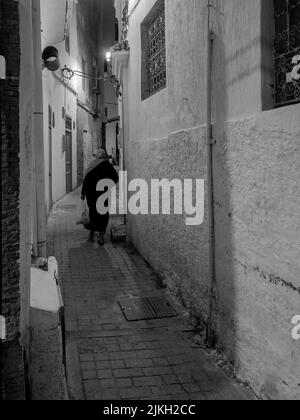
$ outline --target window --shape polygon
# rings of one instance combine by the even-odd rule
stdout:
[[[149,14],[143,22],[141,26],[142,48],[142,98],[143,100],[156,93],[166,87],[166,50],[165,27],[165,7],[164,0],[159,0],[155,5]]]
[[[300,102],[300,0],[274,0],[275,26],[275,98],[276,106],[283,106]]]

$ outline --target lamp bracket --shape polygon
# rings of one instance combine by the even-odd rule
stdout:
[[[114,75],[101,77],[97,77],[88,73],[82,72],[78,70],[73,70],[65,66],[62,70],[62,77],[70,81],[75,76],[76,76],[96,81],[110,81],[114,86],[117,92],[117,96],[122,96],[121,92],[120,91],[121,87],[121,83],[119,79]]]

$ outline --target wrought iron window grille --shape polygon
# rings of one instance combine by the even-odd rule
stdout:
[[[121,97],[122,96],[121,89],[121,81],[114,75],[103,77],[94,75],[84,72],[76,70],[72,70],[66,66],[62,69],[61,75],[62,74],[63,79],[70,81],[71,81],[74,76],[78,76],[82,78],[84,80],[88,80],[96,82],[103,81],[110,81],[116,89],[116,93],[117,97]]]
[[[129,51],[130,47],[129,48],[129,43],[127,37],[128,37],[129,23],[129,2],[130,1],[126,0],[125,5],[122,12],[122,17],[121,21],[122,25],[121,32],[120,42],[117,42],[114,46],[114,51]]]
[[[162,89],[166,87],[166,51],[165,28],[165,11],[164,2],[162,2],[153,21],[149,24],[148,29],[148,71],[149,95],[152,95]]]
[[[144,20],[141,25],[142,51],[142,100],[144,100],[166,87],[167,76],[166,73],[166,44],[165,21],[165,0],[157,0],[157,1],[149,13]]]
[[[300,0],[274,0],[275,26],[275,101],[277,107],[298,103],[300,102]]]

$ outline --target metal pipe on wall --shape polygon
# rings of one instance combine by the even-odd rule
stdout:
[[[124,84],[123,79],[121,83],[122,95],[122,100],[121,98],[122,108],[121,124],[122,134],[122,170],[124,174],[126,170],[125,147],[125,119],[124,112],[125,114],[124,99],[125,98],[124,91]],[[124,177],[123,182],[123,186],[122,186],[124,193],[123,202],[124,210],[127,209],[127,177]],[[124,211],[124,213],[123,222],[125,226],[127,223],[127,218],[126,211]]]
[[[207,152],[208,168],[207,172],[208,194],[209,229],[209,268],[210,288],[209,319],[207,331],[207,341],[209,345],[213,347],[215,343],[214,325],[213,318],[215,298],[216,286],[215,259],[215,231],[214,208],[214,190],[213,167],[213,136],[212,113],[212,70],[213,72],[212,62],[214,38],[214,34],[211,29],[211,10],[213,6],[209,0],[208,0],[207,41]]]

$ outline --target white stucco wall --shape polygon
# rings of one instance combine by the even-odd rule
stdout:
[[[259,36],[264,33],[264,26],[269,27],[272,15],[264,17],[260,1],[251,2],[230,0],[226,2],[216,2],[217,7],[212,18],[212,23],[216,36],[214,48],[214,86],[213,99],[215,111],[215,132],[216,144],[214,152],[215,205],[216,227],[216,259],[218,299],[217,308],[217,333],[220,345],[225,349],[229,357],[240,369],[244,377],[249,379],[259,394],[276,399],[299,398],[300,357],[299,344],[291,338],[291,319],[300,309],[299,259],[300,255],[299,190],[300,124],[299,120],[300,104],[275,110],[263,111],[264,102],[262,81],[263,67],[273,65],[265,62],[265,55],[272,54],[272,43],[269,52]]]
[[[141,47],[140,24],[156,2],[152,0],[138,2],[130,17],[129,37],[130,55],[128,70],[129,118],[127,140],[127,144],[125,148],[126,166],[129,172],[129,178],[142,178],[149,182],[154,178],[181,179],[206,179],[207,165],[207,154],[205,138],[205,103],[199,94],[201,85],[205,84],[205,60],[201,64],[199,42],[196,36],[199,27],[205,27],[205,17],[198,1],[188,1],[188,7],[181,1],[166,2],[167,62],[167,88],[141,102]],[[207,322],[209,308],[208,253],[208,222],[206,213],[205,224],[195,228],[185,226],[184,218],[180,216],[129,216],[129,234],[132,241],[160,274],[173,292],[180,298],[201,323]],[[205,34],[200,35],[205,46]],[[134,4],[130,2],[129,8],[131,11]],[[197,73],[197,77],[189,78]],[[182,24],[189,21],[189,25]],[[179,24],[182,29],[178,31]]]
[[[107,125],[106,132],[106,147],[108,155],[110,155],[115,156],[116,152],[116,147],[117,143],[116,136],[117,123],[111,123]]]
[[[216,232],[216,264],[217,300],[214,309],[216,322],[214,326],[219,346],[236,366],[242,378],[249,381],[257,393],[266,398],[283,399],[299,399],[300,356],[299,342],[293,341],[291,319],[300,310],[299,265],[300,258],[299,229],[299,174],[300,139],[299,104],[276,110],[263,111],[263,74],[267,51],[261,42],[262,28],[269,27],[272,14],[262,16],[262,0],[235,0],[215,1],[211,19],[211,26],[215,34],[213,57],[213,101],[215,145],[213,149]],[[126,159],[130,178],[206,178],[206,149],[205,132],[206,110],[206,47],[207,3],[200,0],[166,0],[167,76],[167,88],[141,102],[141,47],[140,24],[154,5],[155,0],[132,1],[129,31],[130,56],[128,70],[129,132],[126,138]],[[207,221],[199,229],[186,229],[176,217],[148,216],[129,217],[129,232],[131,240],[164,278],[169,286],[201,321],[207,321],[207,309],[209,304]]]
[[[49,198],[49,184],[48,180],[49,174],[49,138],[48,107],[50,105],[55,116],[55,126],[52,130],[52,165],[53,203],[62,198],[66,193],[66,160],[62,145],[62,138],[66,132],[66,122],[61,111],[64,107],[67,116],[71,117],[73,122],[76,122],[77,108],[77,102],[76,95],[71,91],[65,88],[60,81],[54,78],[52,74],[46,74],[44,81],[44,115],[45,157],[46,189],[46,197]],[[76,188],[77,162],[77,154],[76,131],[72,128],[72,170],[73,188]]]
[[[216,263],[218,296],[217,313],[217,333],[221,347],[226,350],[228,357],[240,368],[245,378],[249,378],[259,393],[272,398],[299,398],[299,343],[293,340],[291,334],[292,327],[291,320],[299,311],[300,304],[299,287],[299,183],[299,140],[300,131],[298,117],[300,107],[296,106],[257,114],[248,118],[229,122],[216,134],[215,167]]]
[[[77,187],[77,132],[73,125],[74,121],[76,125],[77,111],[77,93],[80,80],[78,77],[74,77],[68,84],[70,89],[61,82],[60,71],[56,72],[56,76],[44,68],[43,75],[44,115],[45,162],[45,191],[48,210],[50,206],[49,199],[49,133],[48,110],[50,105],[55,117],[55,126],[52,130],[52,149],[53,153],[52,160],[52,194],[54,203],[66,194],[66,160],[62,145],[62,138],[65,134],[66,128],[63,116],[63,107],[67,116],[72,118],[72,176],[73,188]],[[81,69],[78,60],[77,22],[76,15],[76,5],[72,2],[72,13],[70,13],[69,32],[70,30],[70,56],[65,49],[65,42],[61,41],[53,45],[58,49],[61,67],[62,69],[66,66],[72,69]],[[42,43],[44,49],[47,46],[52,34],[48,24],[49,11],[47,7],[49,0],[43,0],[44,6],[42,9],[42,29],[44,28],[42,35]]]
[[[83,148],[84,156],[84,169],[85,171],[94,158],[94,155],[99,148],[100,132],[100,125],[99,121],[95,121],[92,116],[83,109],[78,107],[77,114],[77,120],[78,130],[80,130],[80,134]]]

